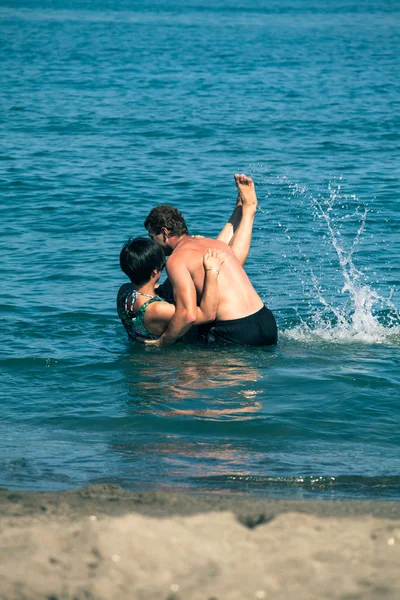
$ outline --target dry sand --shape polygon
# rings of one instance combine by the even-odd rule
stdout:
[[[0,491],[0,599],[53,600],[108,599],[207,600],[288,599],[400,599],[400,502],[328,502],[262,500],[233,496],[202,496],[168,493],[128,492],[112,486],[101,485],[62,493],[44,493]]]

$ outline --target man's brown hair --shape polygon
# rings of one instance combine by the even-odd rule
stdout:
[[[171,236],[180,236],[188,233],[188,229],[185,221],[179,210],[172,206],[167,204],[159,205],[152,209],[145,221],[144,226],[147,230],[157,235],[162,232],[162,226],[169,230]]]

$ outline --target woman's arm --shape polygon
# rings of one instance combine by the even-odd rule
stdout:
[[[220,268],[225,259],[225,255],[215,250],[208,249],[207,253],[203,258],[203,262],[205,270],[205,279],[203,293],[200,305],[197,309],[197,316],[195,324],[203,324],[215,320],[219,302],[218,276],[219,274]]]

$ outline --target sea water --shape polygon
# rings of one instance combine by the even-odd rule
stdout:
[[[399,248],[400,116],[398,29],[398,2],[338,0],[323,5],[315,0],[194,2],[190,0],[135,2],[124,0],[0,0],[0,175],[1,179],[0,298],[0,485],[11,489],[62,490],[106,481],[130,489],[163,489],[298,498],[357,498],[400,499],[400,285]],[[253,176],[260,201],[246,270],[265,303],[275,312],[279,328],[279,345],[272,349],[213,347],[179,344],[159,350],[129,343],[115,311],[116,291],[126,279],[119,269],[119,250],[129,236],[144,235],[143,220],[156,203],[172,203],[181,209],[193,234],[216,236],[235,203],[234,172]]]

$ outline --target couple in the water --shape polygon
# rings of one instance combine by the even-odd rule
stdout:
[[[159,205],[150,212],[145,222],[150,238],[136,238],[127,242],[122,249],[120,256],[121,268],[131,281],[120,288],[117,299],[118,314],[130,338],[153,345],[169,345],[189,333],[191,340],[196,339],[208,342],[255,346],[275,345],[277,341],[277,329],[274,317],[257,294],[243,268],[249,251],[257,202],[253,181],[244,174],[235,176],[238,193],[237,203],[231,216],[216,240],[197,236],[190,236],[185,222],[180,212],[170,205]],[[165,255],[169,256],[166,266],[168,278],[164,284],[157,286],[165,261]]]

